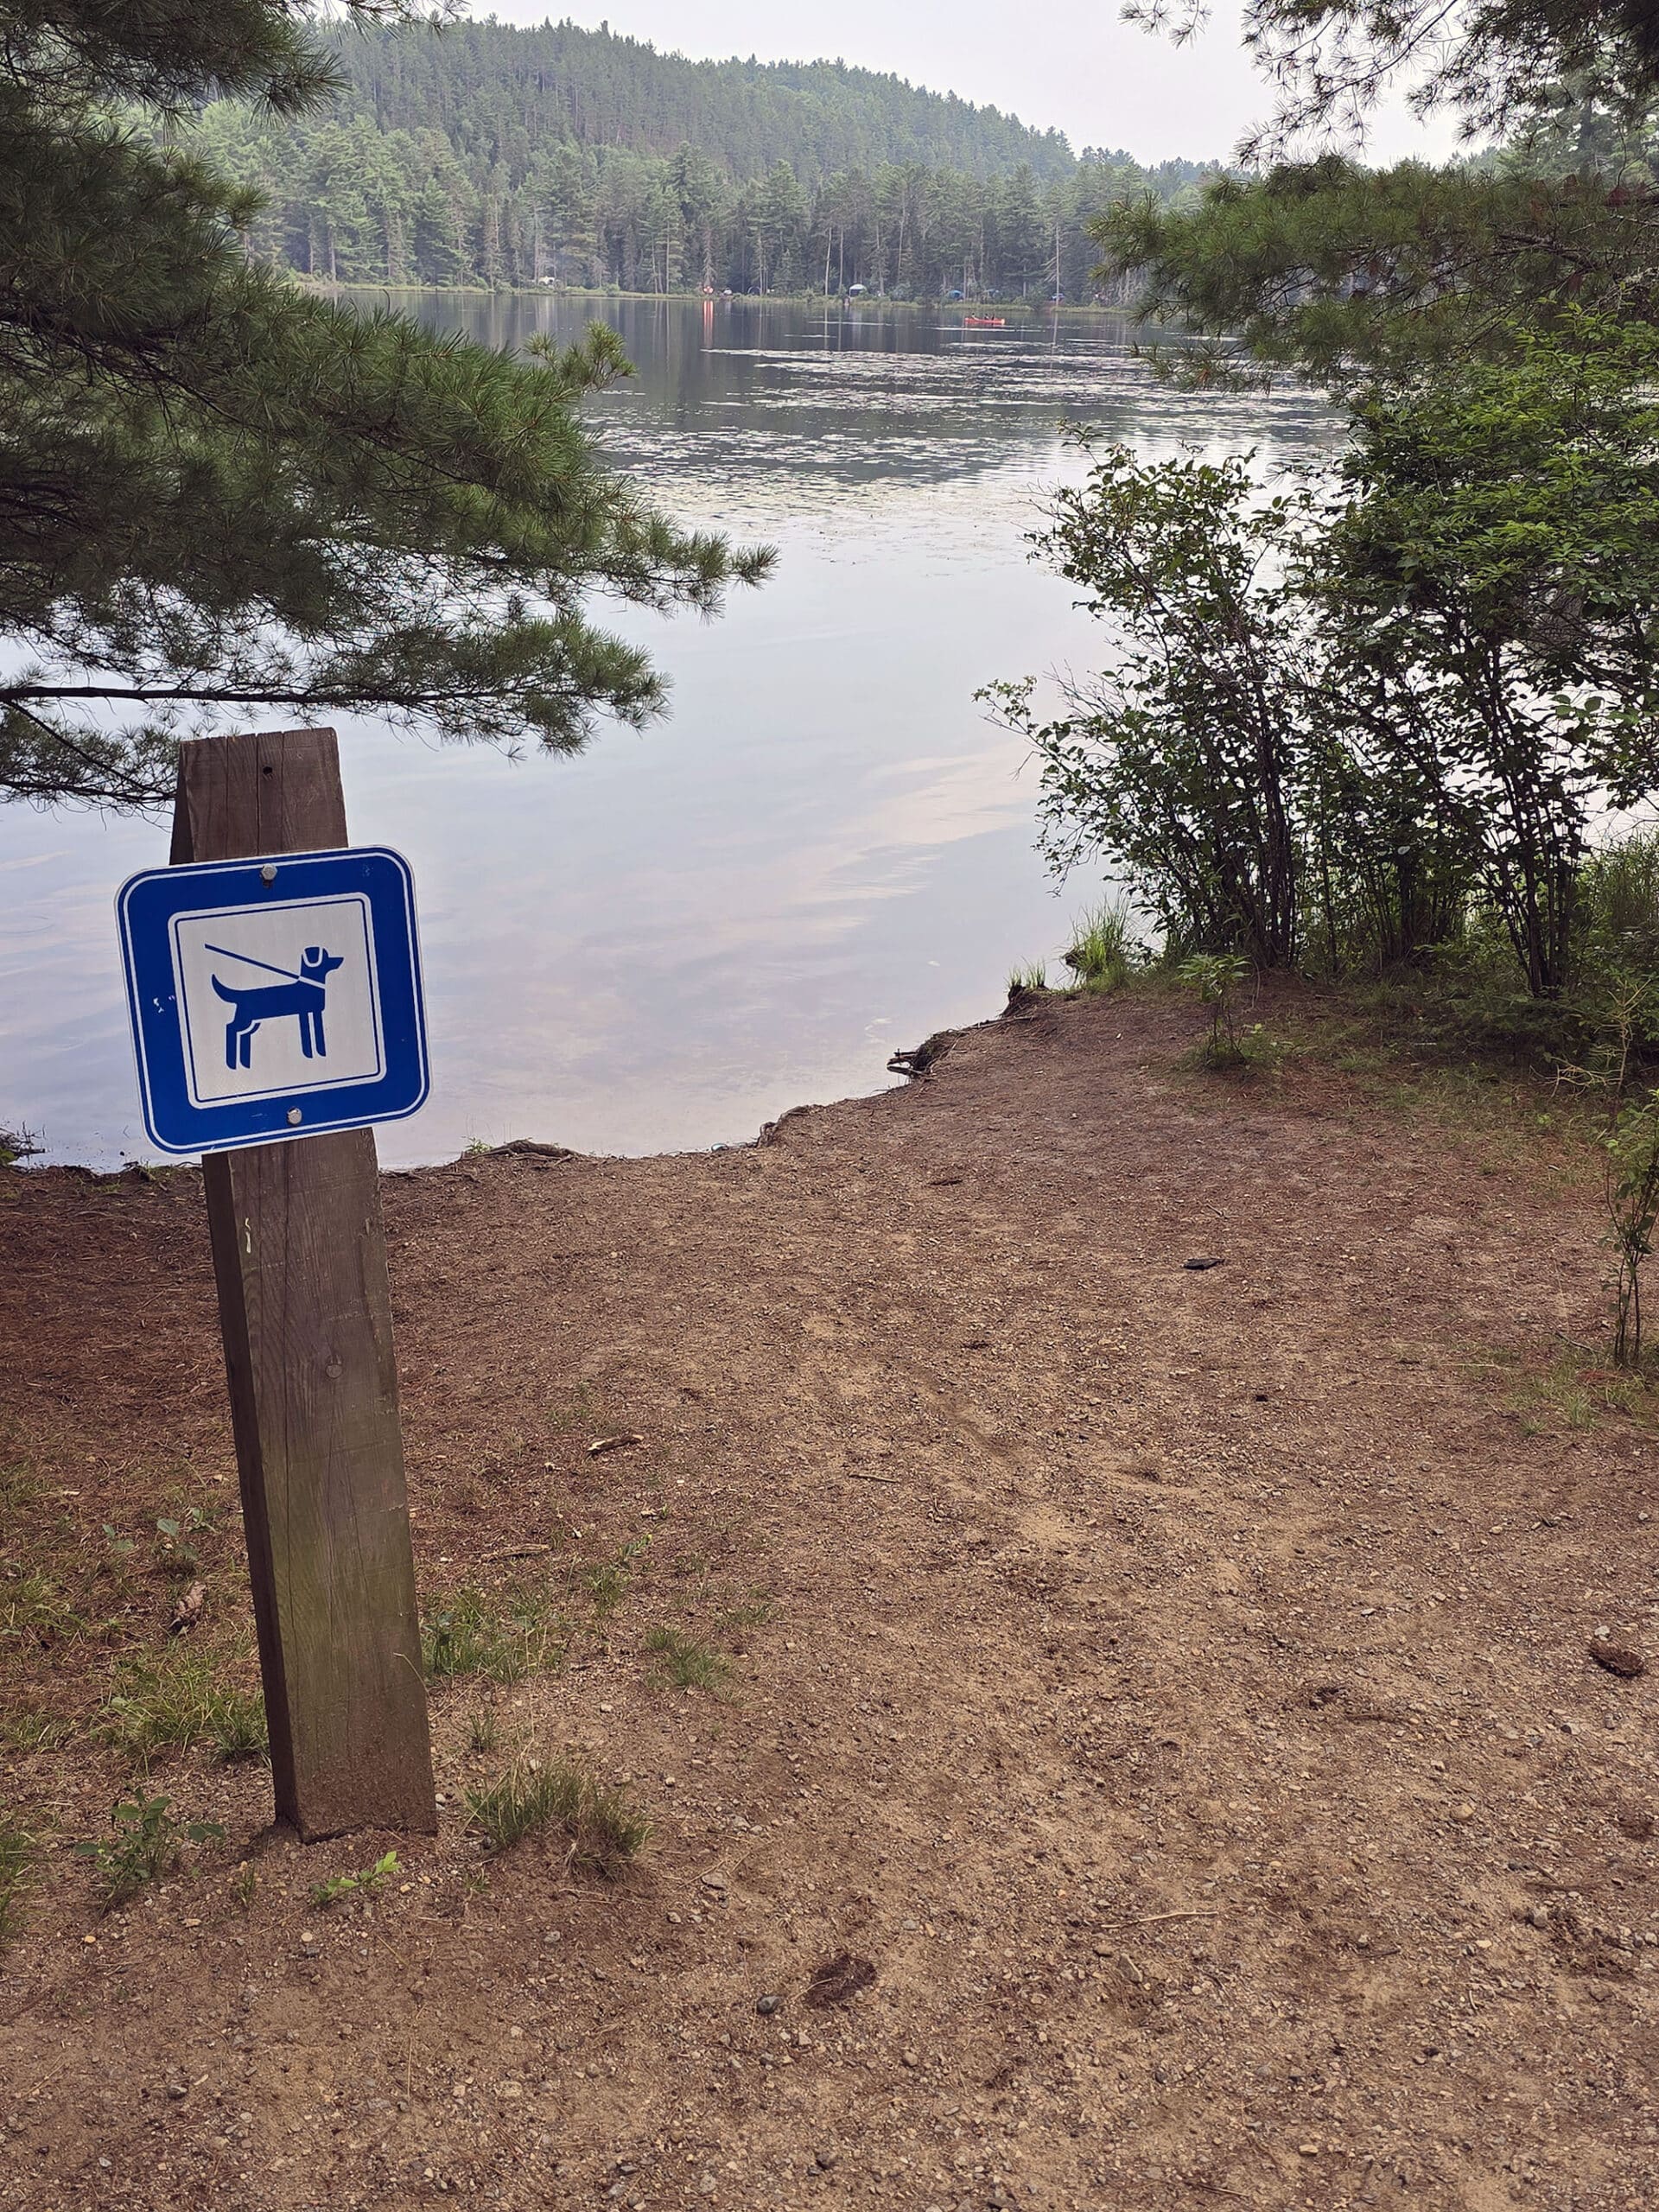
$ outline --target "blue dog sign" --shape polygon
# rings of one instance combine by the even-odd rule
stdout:
[[[145,1128],[156,1146],[167,1154],[212,1152],[369,1124],[412,1115],[429,1090],[425,1027],[411,872],[401,855],[374,847],[155,868],[131,877],[118,893],[118,912]]]

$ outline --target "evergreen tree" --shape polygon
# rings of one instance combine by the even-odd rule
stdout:
[[[1217,342],[1188,359],[1194,374],[1229,373],[1233,335],[1259,360],[1305,366],[1330,381],[1411,374],[1458,359],[1517,356],[1528,336],[1587,306],[1639,322],[1652,320],[1659,289],[1659,15],[1648,0],[1475,0],[1452,10],[1435,0],[1250,0],[1246,31],[1282,89],[1281,110],[1249,149],[1279,156],[1255,180],[1217,179],[1197,205],[1160,205],[1151,194],[1124,197],[1096,226],[1110,276],[1145,271],[1142,307]],[[1287,152],[1298,132],[1354,126],[1400,72],[1422,69],[1411,101],[1420,111],[1452,107],[1469,136],[1503,131],[1501,152],[1440,167],[1409,161],[1377,174],[1331,151],[1293,160]]]
[[[1016,279],[1021,293],[1042,287],[1046,273],[1046,251],[1049,243],[1048,226],[1038,200],[1034,180],[1028,166],[1022,165],[1001,183],[995,197],[994,223],[1000,265],[1011,289]]]
[[[454,284],[459,279],[465,265],[465,248],[454,200],[436,175],[429,173],[415,201],[413,221],[413,268],[416,282],[438,286]]]
[[[199,155],[152,143],[111,118],[124,109],[175,118],[216,88],[290,117],[327,95],[334,70],[308,37],[298,0],[0,0],[0,627],[10,645],[0,691],[0,791],[32,797],[146,804],[168,796],[173,740],[232,713],[375,710],[455,738],[575,749],[600,710],[637,723],[660,708],[661,685],[640,652],[594,626],[585,609],[596,591],[654,604],[713,608],[730,580],[759,581],[768,557],[675,530],[596,461],[575,419],[582,393],[626,371],[611,333],[528,365],[386,315],[364,319],[296,291],[245,254],[237,231],[256,219],[252,196],[224,184]],[[326,130],[313,242],[336,268],[369,255],[376,185]],[[414,221],[416,255],[433,248],[423,189]]]

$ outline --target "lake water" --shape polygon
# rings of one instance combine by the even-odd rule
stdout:
[[[382,1158],[403,1165],[519,1135],[625,1154],[741,1141],[788,1106],[882,1088],[889,1054],[934,1030],[995,1014],[1013,964],[1056,956],[1099,880],[1052,885],[1033,846],[1034,777],[1018,741],[987,722],[972,694],[988,679],[1090,665],[1103,641],[1064,583],[1026,558],[1045,492],[1081,471],[1061,426],[1077,420],[1154,454],[1185,443],[1294,459],[1330,437],[1329,420],[1312,398],[1183,395],[1155,382],[1122,317],[1039,319],[996,333],[964,330],[958,312],[833,310],[741,301],[609,305],[639,374],[592,407],[601,441],[677,518],[779,547],[776,578],[713,624],[620,611],[613,626],[646,642],[673,683],[672,716],[642,733],[606,731],[575,761],[432,747],[366,722],[340,722],[352,834],[401,849],[416,871],[429,1001],[433,1096],[417,1116],[380,1131]],[[0,1122],[41,1133],[47,1159],[109,1166],[146,1154],[119,988],[111,899],[127,874],[167,859],[166,823],[0,809]],[[575,335],[591,303],[434,296],[419,312],[506,346],[539,330]]]

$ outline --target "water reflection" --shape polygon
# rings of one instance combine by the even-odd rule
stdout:
[[[1057,901],[1032,846],[1033,785],[1016,741],[986,723],[971,696],[988,679],[1085,661],[1099,646],[1062,582],[1028,564],[1023,544],[1042,491],[1079,470],[1061,425],[1078,418],[1152,451],[1185,442],[1295,458],[1332,435],[1313,402],[1181,394],[1155,382],[1120,318],[1033,321],[974,334],[947,315],[813,311],[768,302],[614,303],[599,310],[621,331],[639,373],[593,404],[595,434],[682,518],[779,546],[778,578],[713,626],[619,610],[614,626],[646,642],[674,684],[674,717],[641,736],[612,732],[573,763],[436,751],[365,724],[340,726],[353,834],[400,846],[416,866],[430,997],[434,1096],[421,1116],[382,1132],[383,1156],[404,1163],[520,1133],[615,1153],[740,1141],[789,1104],[880,1087],[888,1052],[934,1028],[993,1013],[1011,963],[1058,950],[1086,883]],[[44,1129],[51,1157],[108,1164],[143,1149],[118,990],[110,900],[124,874],[166,858],[164,827],[0,811],[0,1117]],[[420,311],[501,346],[580,334],[589,302],[435,296]]]

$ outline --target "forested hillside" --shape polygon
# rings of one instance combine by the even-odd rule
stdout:
[[[1044,182],[1069,173],[1073,156],[1062,133],[1036,130],[999,111],[912,86],[900,79],[829,61],[769,65],[745,60],[695,62],[604,29],[590,32],[569,22],[531,29],[466,20],[435,35],[397,29],[346,35],[338,45],[341,67],[361,107],[385,130],[443,127],[463,161],[504,159],[526,167],[539,148],[565,143],[669,155],[687,143],[702,148],[735,175],[759,175],[784,161],[809,189],[835,170],[895,162],[950,167],[984,178],[1027,162]]]
[[[844,64],[693,63],[632,40],[565,24],[531,29],[467,22],[448,29],[353,33],[338,43],[344,91],[330,110],[284,124],[225,101],[204,111],[198,137],[218,166],[264,198],[249,240],[261,258],[338,282],[527,284],[546,281],[654,291],[708,286],[749,292],[851,288],[903,296],[1052,296],[1085,297],[1097,251],[1084,226],[1126,194],[1178,198],[1215,166],[1174,161],[1148,173],[1122,156],[1090,150],[1077,160],[1061,135]]]

